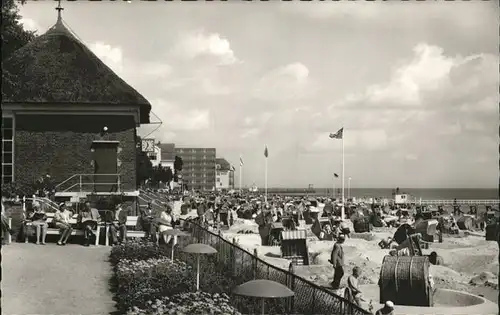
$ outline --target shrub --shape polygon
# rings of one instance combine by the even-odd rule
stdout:
[[[229,297],[225,294],[211,294],[203,292],[199,292],[195,293],[184,293],[158,299],[153,302],[149,301],[146,306],[142,308],[136,307],[131,308],[127,313],[127,315],[149,315],[172,314],[191,314],[236,315],[240,314],[235,308],[231,306]]]
[[[159,258],[151,258],[147,260],[122,260],[116,265],[115,274],[117,282],[116,301],[120,310],[125,310],[133,306],[144,307],[147,301],[158,299],[164,296],[169,296],[193,290],[194,286],[194,278],[195,274],[191,267],[185,263],[180,261],[173,261],[166,257]]]
[[[113,266],[115,266],[122,260],[132,261],[141,260],[147,260],[153,258],[158,258],[167,257],[170,255],[166,252],[161,250],[158,245],[153,243],[140,240],[133,240],[121,245],[113,246],[110,255],[110,261]]]

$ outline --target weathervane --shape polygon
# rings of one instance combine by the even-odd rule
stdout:
[[[58,0],[58,7],[56,7],[56,9],[58,12],[58,21],[61,21],[62,19],[61,15],[61,11],[65,9],[62,7],[61,6],[61,0]]]

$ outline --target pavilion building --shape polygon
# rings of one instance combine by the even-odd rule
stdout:
[[[2,183],[16,182],[21,184],[32,183],[42,176],[50,175],[56,185],[56,198],[75,201],[92,195],[133,197],[138,195],[136,176],[136,151],[141,148],[137,141],[136,128],[143,124],[148,124],[151,105],[144,97],[118,76],[68,30],[61,17],[61,8],[59,8],[57,23],[45,33],[12,54],[3,64],[4,78],[2,84]]]

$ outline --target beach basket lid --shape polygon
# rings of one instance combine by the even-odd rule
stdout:
[[[282,231],[281,234],[282,239],[284,240],[305,239],[307,238],[307,234],[306,230],[302,229],[298,229],[300,230],[284,231]]]
[[[252,280],[240,285],[233,290],[233,294],[244,296],[266,298],[279,298],[290,297],[294,295],[294,292],[287,287],[277,282],[269,280],[261,279],[256,280]]]

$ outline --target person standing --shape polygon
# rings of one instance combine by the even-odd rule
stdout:
[[[334,273],[333,280],[331,284],[332,288],[336,290],[339,289],[341,280],[344,275],[344,253],[342,245],[345,241],[345,235],[340,235],[337,241],[334,245],[331,255],[330,263],[331,263],[334,269]]]

